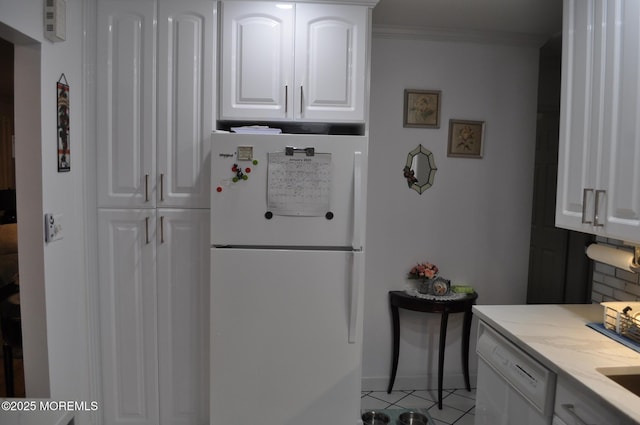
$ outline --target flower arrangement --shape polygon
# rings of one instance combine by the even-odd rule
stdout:
[[[411,268],[408,274],[408,279],[420,279],[424,280],[433,278],[437,275],[439,270],[437,266],[431,263],[427,262],[422,262],[424,263],[419,263]]]

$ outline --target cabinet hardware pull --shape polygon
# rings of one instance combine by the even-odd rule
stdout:
[[[149,200],[148,184],[149,180],[149,175],[147,174],[145,174],[145,202],[148,202]]]
[[[288,85],[285,85],[285,115],[288,111]]]
[[[600,201],[600,197],[602,194],[606,194],[606,190],[596,190],[595,193],[595,201],[594,212],[593,225],[599,227],[603,227],[604,223],[600,221],[599,205]]]
[[[160,200],[161,202],[164,201],[164,195],[163,197],[164,187],[164,175],[162,172],[160,175]]]
[[[593,189],[588,188],[584,188],[583,190],[582,207],[582,223],[585,224],[592,224],[592,222],[586,220],[587,197],[587,193],[592,192],[593,192]]]
[[[588,425],[583,419],[579,417],[577,413],[575,412],[575,408],[573,404],[562,404],[561,407],[566,410],[571,417],[576,421],[577,425]]]
[[[302,116],[303,112],[303,87],[301,84],[300,89],[300,113]]]
[[[164,243],[164,216],[161,216],[160,219],[160,242],[163,243]]]
[[[145,236],[146,244],[148,244],[150,243],[149,238],[149,217],[145,217]]]

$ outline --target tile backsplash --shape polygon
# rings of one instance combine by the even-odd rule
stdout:
[[[599,303],[605,301],[640,301],[640,274],[635,273],[613,267],[604,263],[594,262],[592,289],[592,293],[591,298],[593,303]],[[631,248],[625,245],[619,240],[597,237],[596,242],[600,244],[608,245],[619,248],[631,250]]]

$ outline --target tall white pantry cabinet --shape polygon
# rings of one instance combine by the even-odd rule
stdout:
[[[561,118],[556,223],[559,227],[640,243],[640,98],[640,2],[633,0],[564,0]]]
[[[203,425],[208,423],[209,259],[209,143],[212,126],[214,60],[216,49],[216,4],[210,0],[97,0],[97,120],[97,174],[100,325],[103,423],[107,425]]]

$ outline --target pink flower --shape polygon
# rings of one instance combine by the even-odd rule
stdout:
[[[439,270],[437,266],[428,262],[419,263],[411,268],[408,278],[413,279],[430,279],[436,276]]]

